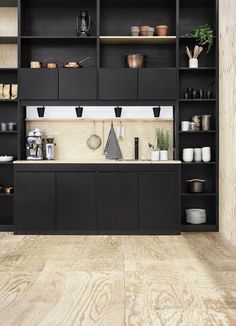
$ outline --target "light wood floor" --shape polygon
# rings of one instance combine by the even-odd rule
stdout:
[[[165,325],[172,326],[236,325],[236,249],[227,244],[218,234],[187,234],[180,236],[163,237],[144,236],[15,236],[4,232],[0,236],[0,326],[66,325],[91,326],[97,325],[104,326],[152,326]]]

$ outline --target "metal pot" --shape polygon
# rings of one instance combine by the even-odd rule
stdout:
[[[145,63],[146,56],[142,54],[129,54],[124,56],[126,66],[128,66],[130,68],[140,68],[144,67]]]
[[[194,193],[202,193],[204,192],[206,180],[202,179],[189,179],[185,181],[189,184],[189,192]]]

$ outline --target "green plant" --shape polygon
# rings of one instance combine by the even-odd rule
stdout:
[[[191,32],[186,34],[185,36],[195,38],[199,45],[202,46],[207,46],[207,54],[210,51],[213,44],[214,36],[214,32],[212,28],[207,24],[199,26],[196,28]]]
[[[157,130],[156,128],[156,136],[157,144],[157,148],[161,150],[168,150],[169,148],[169,133],[167,130],[165,134],[163,130],[163,129],[158,128]]]

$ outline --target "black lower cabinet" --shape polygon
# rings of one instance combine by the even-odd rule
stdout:
[[[156,164],[81,164],[15,164],[15,232],[21,234],[33,233],[76,234],[180,234],[180,165]]]
[[[132,230],[137,229],[138,224],[137,221],[137,174],[132,172],[115,172],[103,172],[99,173],[98,180],[98,228],[102,230]]]
[[[16,231],[46,231],[55,229],[55,172],[22,172],[16,173],[15,180],[15,211],[14,215],[15,219],[15,227]]]
[[[96,172],[58,172],[57,175],[57,228],[61,230],[92,230],[96,228]]]
[[[139,225],[140,229],[157,231],[160,233],[176,233],[180,232],[180,219],[176,217],[180,215],[180,204],[179,197],[175,195],[179,193],[179,173],[165,173],[147,172],[139,173]]]

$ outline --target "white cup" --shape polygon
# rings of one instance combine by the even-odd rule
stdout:
[[[181,121],[181,130],[184,131],[189,131],[189,121]]]
[[[205,162],[210,162],[211,160],[211,148],[209,147],[203,147],[202,150],[202,160]]]
[[[194,153],[193,148],[184,148],[183,151],[183,161],[186,162],[192,162],[193,160],[193,155]]]
[[[198,68],[198,59],[194,58],[190,58],[192,59],[189,59],[189,68]]]
[[[200,148],[194,148],[194,161],[197,162],[201,162],[202,160],[202,149]]]

